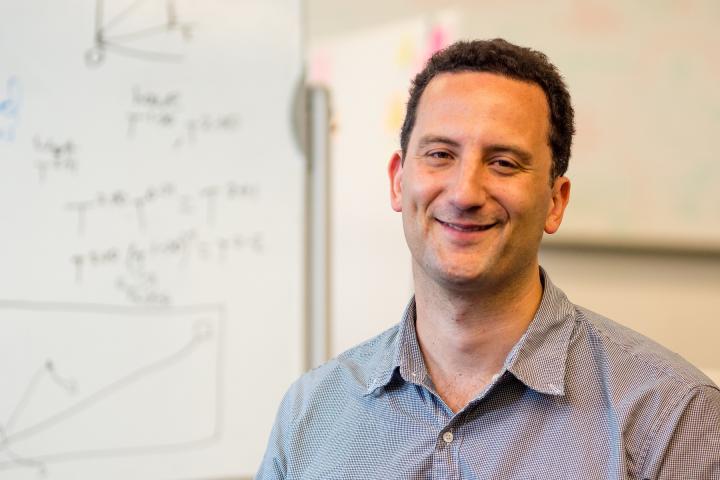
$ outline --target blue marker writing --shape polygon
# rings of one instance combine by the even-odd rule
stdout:
[[[19,82],[15,76],[10,76],[6,83],[6,99],[0,99],[0,140],[14,141],[15,137],[15,131],[19,120],[21,100],[21,90]]]

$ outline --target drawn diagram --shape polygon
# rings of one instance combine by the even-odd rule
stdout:
[[[12,141],[15,139],[17,124],[19,119],[21,99],[21,93],[19,81],[16,77],[11,76],[7,79],[5,97],[0,96],[0,140]]]
[[[178,452],[201,448],[219,440],[221,419],[222,307],[204,306],[155,309],[90,305],[0,301],[0,324],[16,344],[25,347],[0,368],[8,386],[0,403],[0,472],[32,468],[38,475],[47,476],[54,463],[127,456]]]
[[[182,60],[183,54],[177,52],[177,42],[186,42],[192,38],[193,28],[191,23],[179,21],[176,0],[135,0],[122,10],[106,18],[106,0],[96,0],[94,44],[85,54],[85,61],[88,66],[95,67],[103,63],[108,52],[151,61],[176,62]]]

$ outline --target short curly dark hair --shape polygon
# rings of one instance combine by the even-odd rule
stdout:
[[[552,153],[553,161],[551,175],[552,180],[563,175],[567,170],[571,152],[572,138],[575,132],[574,123],[574,112],[567,87],[559,71],[548,59],[546,55],[538,51],[512,44],[503,39],[460,41],[436,53],[430,58],[425,67],[413,80],[405,118],[402,126],[400,138],[403,160],[406,156],[409,139],[415,124],[418,105],[423,92],[433,78],[442,73],[471,71],[495,73],[523,81],[535,83],[542,88],[547,98],[550,111],[550,124],[549,143]]]

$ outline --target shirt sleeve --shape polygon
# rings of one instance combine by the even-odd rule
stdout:
[[[292,409],[292,405],[293,388],[291,387],[281,402],[270,436],[264,457],[254,480],[276,480],[285,479],[287,475],[287,457],[288,451],[287,440],[293,419]]]
[[[705,384],[690,391],[670,415],[668,421],[657,433],[653,441],[654,445],[650,448],[648,468],[643,478],[666,480],[687,478],[701,480],[720,480],[720,389]]]

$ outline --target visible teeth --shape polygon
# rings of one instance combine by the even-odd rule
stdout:
[[[458,225],[450,223],[445,223],[445,225],[449,226],[449,227],[459,231],[467,232],[476,231],[480,231],[489,229],[492,225],[482,226],[466,226]]]

